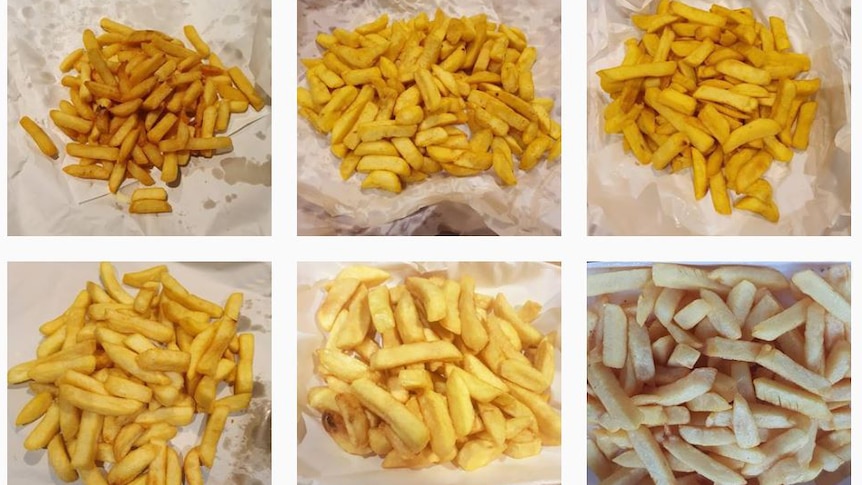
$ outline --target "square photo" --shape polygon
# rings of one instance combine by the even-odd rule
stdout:
[[[851,192],[851,74],[850,1],[769,2],[745,0],[710,1],[702,0],[589,0],[587,4],[588,98],[587,230],[589,235],[846,236],[850,234]]]
[[[406,483],[469,485],[559,484],[561,480],[562,395],[561,356],[561,265],[554,263],[457,262],[303,263],[298,263],[297,314],[297,396],[299,405],[298,430],[297,484],[325,485],[364,483],[393,484]]]
[[[851,450],[851,272],[849,263],[813,262],[742,262],[727,263],[588,263],[587,270],[587,483],[677,483],[850,485]]]
[[[215,7],[209,2],[172,2],[163,0],[119,1],[114,2],[45,0],[39,3],[11,0],[8,6],[8,130],[7,210],[9,235],[183,235],[271,235],[271,8],[269,0],[228,0]]]
[[[560,1],[492,0],[398,2],[363,0],[348,2],[298,1],[297,108],[298,235],[538,235],[561,235],[561,5]]]
[[[184,483],[243,484],[272,484],[271,444],[272,410],[271,330],[272,326],[271,271],[270,263],[159,263],[57,262],[21,263],[8,264],[7,395],[7,483],[146,483],[177,484]]]

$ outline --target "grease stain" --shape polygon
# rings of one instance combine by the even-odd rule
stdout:
[[[271,162],[267,162],[262,164],[256,164],[243,157],[232,157],[221,160],[220,165],[224,173],[224,181],[230,185],[234,185],[238,183],[243,183],[255,185],[271,186]]]

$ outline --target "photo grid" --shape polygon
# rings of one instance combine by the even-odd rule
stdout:
[[[850,1],[659,0],[515,1],[246,0],[169,2],[161,0],[9,0],[6,10],[7,142],[0,250],[0,309],[6,317],[5,469],[7,483],[315,485],[391,484],[849,484],[852,434],[852,271],[857,253],[852,237],[852,21]]]

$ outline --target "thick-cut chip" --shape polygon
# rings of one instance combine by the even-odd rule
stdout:
[[[593,363],[588,368],[588,381],[591,388],[607,410],[620,424],[623,429],[630,430],[636,430],[643,419],[643,415],[630,398],[623,390],[613,373],[606,367],[600,363]]]
[[[727,287],[710,279],[707,272],[705,270],[698,268],[669,263],[656,263],[652,268],[652,274],[653,280],[657,286],[668,288],[687,290],[698,289],[707,289],[715,292],[724,293],[728,291]]]
[[[825,402],[816,395],[789,385],[781,383],[771,379],[765,378],[758,378],[753,380],[757,398],[783,408],[810,416],[817,419],[822,419],[826,420],[831,419],[831,414]]]
[[[742,485],[747,482],[741,475],[720,463],[691,445],[674,436],[670,436],[663,444],[666,450],[675,457],[692,468],[701,475],[717,483]]]
[[[655,362],[653,357],[649,334],[647,330],[633,321],[629,321],[628,326],[628,357],[631,359],[636,378],[640,381],[645,382],[651,380],[655,375]]]
[[[317,313],[317,322],[323,330],[330,331],[338,314],[353,294],[361,282],[357,279],[351,278],[342,278],[335,281],[329,290],[323,303]]]
[[[637,290],[642,288],[651,277],[651,270],[648,268],[638,268],[640,269],[620,270],[590,274],[587,278],[587,297],[604,294]]]
[[[429,430],[419,417],[415,416],[406,406],[398,401],[388,392],[369,380],[363,378],[352,382],[351,387],[364,406],[387,423],[410,450],[414,453],[421,451],[428,443],[430,439]]]
[[[850,307],[849,303],[822,278],[813,271],[809,269],[800,272],[793,275],[792,280],[794,284],[804,293],[808,295],[815,301],[825,308],[829,312],[845,323],[850,323],[851,319]]]
[[[604,331],[603,340],[603,352],[602,356],[604,365],[608,367],[620,369],[625,365],[627,353],[627,329],[628,327],[627,318],[622,308],[617,305],[608,304],[604,306],[602,314],[602,323]]]
[[[640,426],[635,430],[627,432],[629,438],[635,451],[652,478],[657,483],[671,483],[675,480],[673,472],[658,444],[652,434],[646,426]]]
[[[788,287],[789,283],[786,277],[779,271],[773,268],[758,266],[732,266],[721,266],[709,272],[709,278],[715,280],[724,285],[731,287],[735,286],[743,281],[748,281],[759,287],[766,287],[772,290],[780,290]]]
[[[742,336],[740,323],[736,316],[730,309],[721,297],[712,291],[705,289],[701,289],[700,296],[709,304],[711,308],[707,316],[712,325],[721,335],[730,339],[738,339]]]
[[[732,430],[725,428],[713,428],[693,426],[680,426],[678,431],[681,437],[688,443],[699,446],[717,446],[735,443],[736,439]]]
[[[747,341],[726,339],[722,337],[713,337],[706,340],[705,345],[704,354],[710,357],[714,357],[732,360],[750,362],[755,362],[763,344]]]
[[[763,340],[772,341],[787,332],[791,331],[803,323],[807,314],[807,308],[811,301],[806,298],[798,301],[795,304],[781,312],[762,321],[753,326],[752,331],[752,335],[757,338]]]
[[[632,401],[638,405],[649,404],[658,404],[666,406],[671,406],[681,404],[689,401],[707,392],[712,386],[717,374],[717,370],[712,368],[699,368],[692,371],[684,377],[670,384],[656,388],[648,394],[641,394],[633,397]]]
[[[430,361],[446,362],[458,360],[463,356],[453,344],[442,340],[431,342],[421,342],[399,345],[401,346],[380,349],[372,356],[370,364],[372,369],[379,370]]]
[[[736,443],[740,448],[749,449],[760,445],[760,439],[755,419],[747,402],[742,395],[738,394],[734,397],[733,408],[733,430],[735,435]]]
[[[825,378],[799,364],[785,354],[771,345],[763,345],[756,359],[757,364],[774,372],[778,375],[806,390],[824,397],[831,387],[831,383]]]

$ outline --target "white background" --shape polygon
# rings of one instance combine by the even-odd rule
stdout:
[[[572,459],[563,461],[563,483],[584,483],[585,471],[583,440],[586,434],[586,412],[583,397],[586,389],[585,340],[576,331],[584,328],[585,261],[591,261],[843,260],[858,262],[857,237],[845,238],[698,238],[616,238],[586,237],[586,182],[583,176],[586,157],[586,81],[585,2],[563,2],[562,58],[563,110],[562,124],[565,135],[561,237],[492,239],[483,237],[427,238],[296,238],[296,175],[293,163],[296,159],[296,89],[296,9],[293,1],[273,1],[273,132],[290,135],[273,137],[274,176],[272,238],[109,238],[85,239],[68,237],[46,238],[0,238],[0,253],[4,261],[109,260],[240,261],[272,260],[273,277],[273,340],[278,350],[273,355],[273,456],[280,457],[274,464],[273,483],[293,483],[296,476],[296,381],[289,369],[296,369],[295,349],[296,281],[296,261],[337,261],[345,259],[372,261],[413,260],[472,260],[481,261],[558,260],[563,262],[563,302],[563,321],[575,329],[563,334],[565,384],[562,390],[563,413],[567,417],[563,438],[563,453]],[[7,315],[6,265],[0,263],[0,315]],[[0,231],[6,231],[6,186],[0,183]],[[0,112],[6,113],[6,83],[0,83]],[[0,29],[6,29],[6,8],[0,10]],[[862,429],[861,413],[854,413],[854,429]],[[853,16],[853,32],[860,32],[860,15]],[[858,180],[860,160],[853,160],[853,177]],[[854,79],[859,60],[859,49],[854,49]],[[6,345],[0,345],[0,362],[6,362]],[[6,164],[0,164],[0,180],[6,180]],[[6,53],[6,35],[1,35],[0,50]],[[858,101],[853,100],[853,118],[858,118]],[[6,399],[0,400],[0,411],[6,414]],[[0,143],[5,145],[6,137],[0,135]],[[5,54],[0,60],[5,71]],[[852,204],[858,209],[858,196]]]

